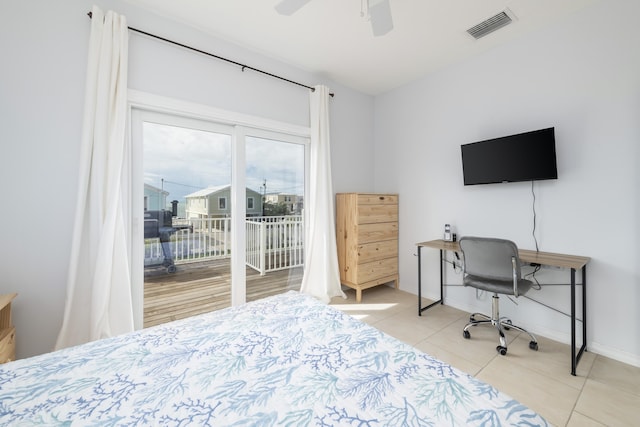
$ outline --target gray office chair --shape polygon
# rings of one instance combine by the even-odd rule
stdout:
[[[493,293],[492,304],[492,315],[488,316],[480,313],[473,313],[463,331],[464,338],[471,339],[469,329],[473,326],[488,324],[495,326],[498,330],[500,343],[495,349],[503,356],[507,353],[506,339],[503,330],[507,330],[512,328],[528,334],[531,339],[529,346],[532,350],[538,350],[538,345],[535,336],[519,326],[513,325],[510,319],[499,315],[499,294],[511,295],[515,297],[526,294],[534,283],[521,277],[521,266],[517,246],[512,242],[508,240],[492,238],[470,237],[461,237],[459,242],[463,257],[463,285]]]

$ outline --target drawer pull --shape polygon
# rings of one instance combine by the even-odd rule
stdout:
[[[380,196],[379,199],[379,200],[383,200],[386,198],[384,196]]]

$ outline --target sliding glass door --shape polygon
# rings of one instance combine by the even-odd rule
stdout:
[[[299,289],[303,271],[305,223],[304,197],[308,182],[306,175],[308,168],[308,139],[282,133],[167,114],[134,109],[132,115],[134,198],[134,246],[132,250],[134,304],[141,308],[136,327],[146,327],[226,307],[293,289]]]
[[[231,198],[232,142],[232,128],[202,121],[154,113],[141,113],[139,125],[141,129],[143,205],[142,209],[144,256],[143,260],[144,312],[144,327],[151,326],[230,306],[231,302],[231,265],[228,259],[232,249],[230,230],[232,214]]]
[[[247,253],[247,266],[254,270],[247,273],[246,290],[246,300],[250,301],[290,290],[299,290],[302,278],[304,257],[305,171],[307,163],[305,158],[306,148],[305,140],[255,131],[245,137],[246,151],[246,174],[247,192],[260,193],[261,206],[255,205],[252,212],[247,205],[246,249]]]

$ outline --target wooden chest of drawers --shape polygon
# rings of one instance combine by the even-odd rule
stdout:
[[[359,303],[362,298],[362,290],[385,283],[394,282],[398,289],[398,195],[390,194],[356,193],[337,193],[336,198],[336,233],[341,283],[356,290],[356,299]]]
[[[18,295],[14,293],[12,294],[0,294],[0,364],[15,360],[15,329],[12,323],[11,316],[11,302]]]

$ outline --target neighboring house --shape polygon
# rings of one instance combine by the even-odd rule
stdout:
[[[276,204],[283,204],[287,206],[287,213],[292,214],[301,214],[304,207],[304,200],[303,196],[299,195],[282,193],[272,193],[265,196],[265,202]]]
[[[161,189],[145,183],[144,186],[144,211],[152,210],[153,211],[157,211],[167,209],[167,197],[170,193]]]
[[[231,185],[212,187],[197,191],[185,196],[186,202],[186,210],[186,219],[219,218],[230,217],[231,211],[230,201],[231,193]],[[246,205],[246,212],[247,216],[262,216],[262,197],[260,193],[247,188],[246,193],[247,200]]]

